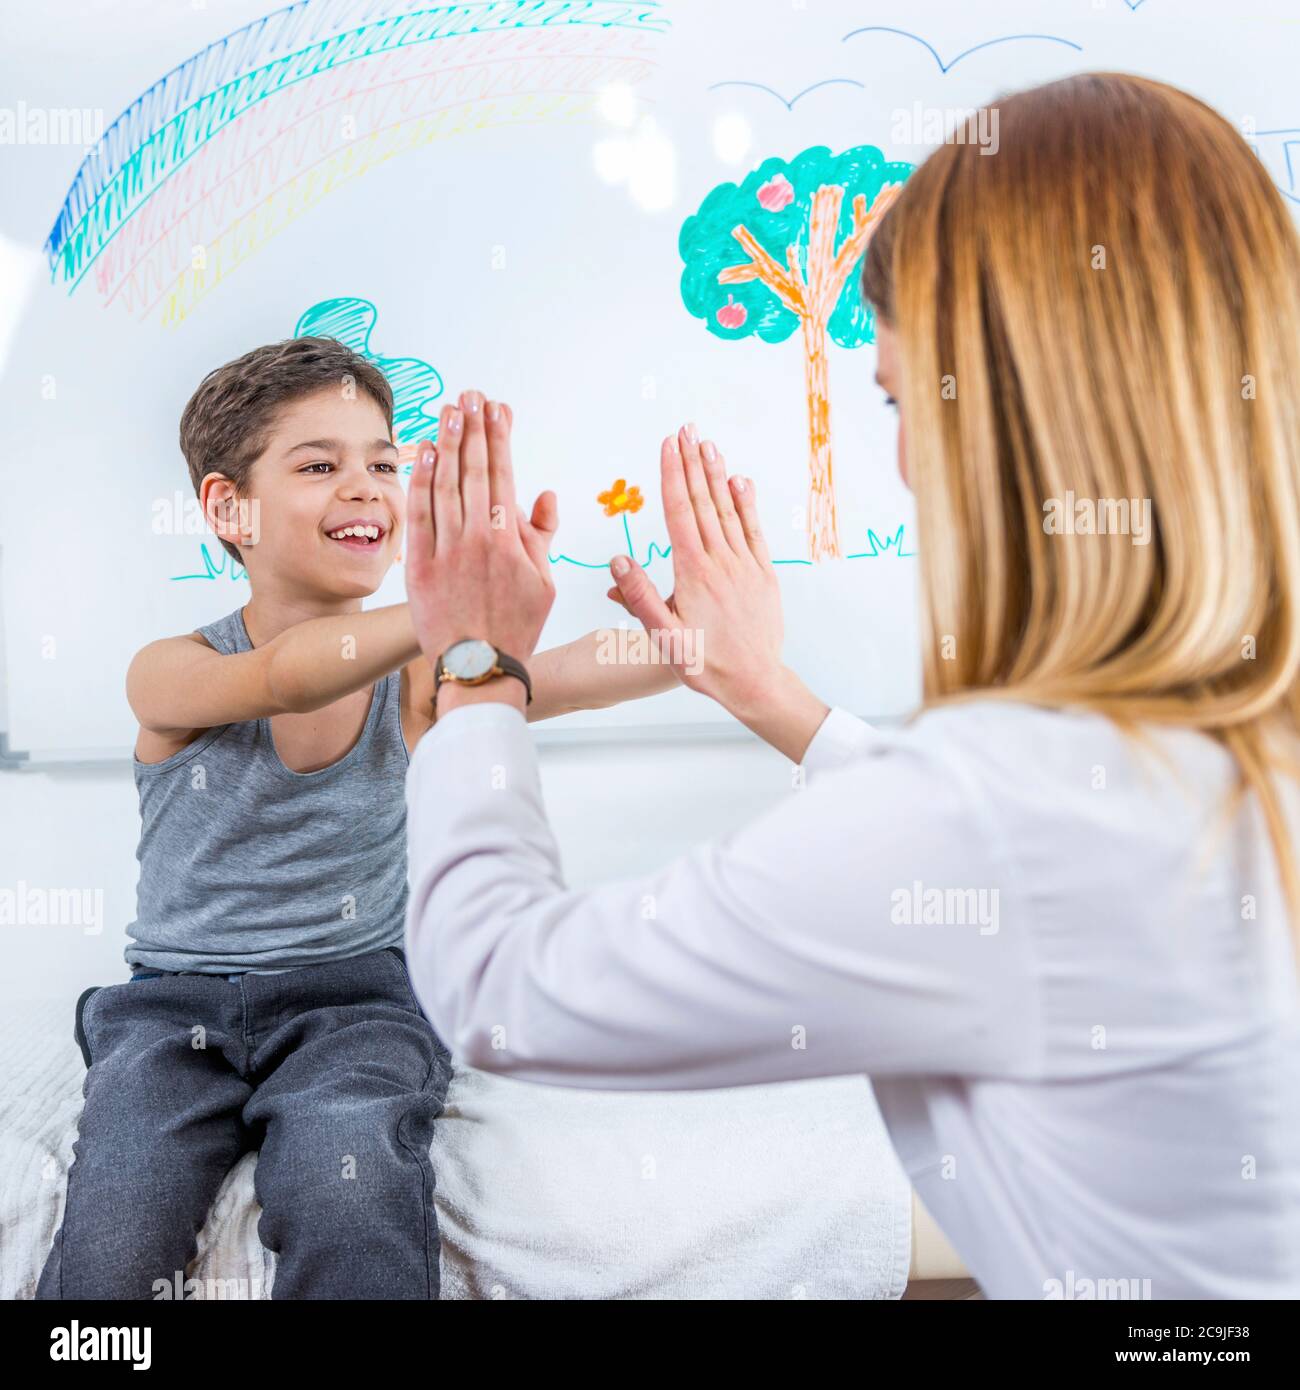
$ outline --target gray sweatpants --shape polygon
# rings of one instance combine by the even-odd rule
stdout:
[[[206,975],[138,970],[130,981],[91,990],[78,1001],[77,1036],[89,1066],[63,1221],[37,1287],[37,1298],[150,1299],[181,1288],[211,1203],[230,1167],[248,1149],[260,1150],[254,1174],[262,1244],[277,1254],[274,1298],[437,1299],[439,1291],[439,1246],[429,1148],[451,1076],[451,1056],[417,1005],[400,949],[389,948],[356,957],[273,974]]]

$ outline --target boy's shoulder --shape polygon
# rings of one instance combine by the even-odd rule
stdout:
[[[187,746],[209,726],[176,717],[176,706],[170,693],[180,689],[208,688],[217,670],[216,659],[239,654],[236,640],[223,641],[222,628],[228,618],[200,629],[153,639],[138,650],[131,659],[126,673],[126,694],[139,726],[134,753],[137,761],[144,764],[161,763]]]

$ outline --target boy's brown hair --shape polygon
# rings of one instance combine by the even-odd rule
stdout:
[[[179,440],[197,496],[204,476],[216,472],[228,478],[243,495],[252,465],[264,451],[276,412],[285,404],[325,389],[365,391],[383,411],[391,435],[394,407],[392,390],[381,369],[333,338],[299,337],[259,347],[207,374],[187,404],[180,420]],[[237,560],[243,560],[237,547],[222,538],[221,545]]]

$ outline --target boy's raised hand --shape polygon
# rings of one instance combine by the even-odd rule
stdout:
[[[441,412],[437,446],[425,440],[418,447],[409,490],[406,581],[411,615],[423,654],[432,665],[455,642],[465,637],[485,639],[505,654],[524,662],[533,652],[555,595],[547,551],[558,522],[555,493],[542,492],[527,518],[517,504],[511,461],[512,414],[506,404],[487,400],[478,391],[468,391]]]

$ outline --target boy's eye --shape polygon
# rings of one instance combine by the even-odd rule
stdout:
[[[334,465],[329,461],[315,461],[299,470],[303,473],[310,473],[333,469]],[[397,470],[396,465],[385,460],[376,462],[373,466],[394,474]]]

